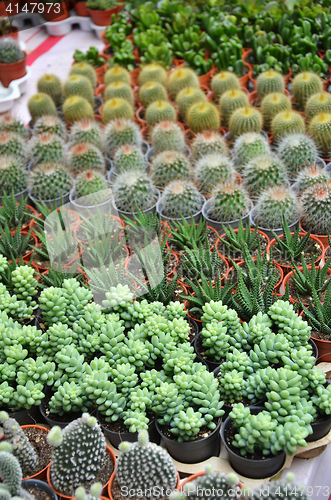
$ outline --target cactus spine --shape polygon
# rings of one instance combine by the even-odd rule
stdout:
[[[295,194],[288,187],[276,186],[264,191],[258,201],[256,208],[257,216],[255,222],[255,224],[266,229],[278,229],[282,227],[283,221],[283,215],[288,225],[295,223],[300,218],[301,212],[301,206]]]
[[[232,115],[230,119],[229,125],[230,135],[232,139],[235,139],[241,135],[248,132],[260,132],[262,127],[262,115],[258,110],[248,106],[241,108],[237,109]]]
[[[62,138],[55,134],[44,133],[38,135],[31,138],[28,144],[29,154],[31,159],[33,160],[34,164],[47,161],[63,161],[64,157],[64,142]]]
[[[185,179],[190,179],[192,176],[191,166],[186,156],[179,152],[173,151],[165,151],[160,153],[155,157],[153,159],[150,173],[154,183],[157,187],[161,189],[174,180]]]
[[[7,113],[0,116],[0,132],[12,132],[17,133],[23,137],[25,138],[27,134],[27,130],[24,126],[24,125],[19,119],[15,117],[10,114]]]
[[[21,159],[24,159],[26,154],[25,150],[26,146],[25,142],[21,135],[13,132],[0,132],[0,155],[14,155]]]
[[[70,76],[75,75],[80,75],[86,77],[90,82],[92,86],[92,88],[95,88],[97,84],[97,80],[96,73],[92,65],[82,61],[82,62],[75,63],[71,68],[70,72]]]
[[[283,76],[279,73],[271,69],[260,74],[257,79],[256,84],[256,88],[258,99],[261,100],[268,94],[276,92],[279,93],[284,93],[285,88]]]
[[[167,73],[165,69],[160,65],[156,63],[152,63],[142,67],[141,71],[138,77],[139,86],[141,86],[148,82],[154,81],[160,83],[165,87],[167,83]]]
[[[321,78],[315,73],[306,71],[298,74],[293,80],[292,85],[292,91],[294,96],[294,100],[295,104],[298,109],[303,111],[309,98],[313,95],[319,93],[323,92],[323,87]]]
[[[313,117],[309,125],[309,133],[312,138],[320,149],[325,153],[329,154],[331,146],[331,113],[319,113]]]
[[[126,119],[133,119],[134,114],[132,106],[125,100],[121,98],[112,98],[105,102],[102,112],[102,120],[104,124],[106,124],[114,120],[123,118]]]
[[[235,182],[236,178],[233,162],[226,156],[220,153],[211,153],[201,158],[196,162],[194,171],[196,184],[200,192],[204,194],[211,194],[212,190],[218,185],[222,183]]]
[[[59,118],[55,116],[44,116],[37,119],[33,128],[33,132],[37,135],[47,133],[55,134],[61,137],[61,138],[65,138],[66,130],[64,122]]]
[[[37,88],[39,93],[43,93],[50,96],[54,103],[55,107],[59,107],[62,104],[63,94],[62,82],[56,75],[52,74],[43,74],[39,79],[37,83]]]
[[[157,100],[166,101],[168,98],[166,90],[164,86],[160,83],[151,81],[146,83],[139,88],[139,98],[142,102],[143,106],[146,108],[152,103]]]
[[[172,121],[176,121],[176,110],[170,102],[166,101],[162,101],[158,100],[149,105],[146,110],[146,116],[145,116],[147,123],[150,127],[154,127],[158,123],[165,120]]]
[[[278,138],[284,137],[289,134],[304,133],[305,129],[305,124],[303,119],[301,115],[294,111],[283,111],[279,113],[272,119],[271,126],[271,132],[275,139],[280,139]]]
[[[116,81],[121,82],[123,82],[129,85],[131,85],[131,80],[130,73],[124,68],[120,66],[113,66],[107,70],[104,76],[104,82],[105,86],[106,86]]]
[[[178,124],[171,121],[162,121],[156,125],[152,130],[151,135],[151,143],[155,153],[159,153],[167,150],[176,151],[183,151],[185,144],[184,134],[183,134],[182,130]]]
[[[240,90],[240,83],[238,77],[234,73],[227,71],[222,71],[214,76],[211,82],[211,89],[214,93],[217,100],[219,99],[222,94],[231,89],[236,89]]]
[[[288,173],[291,177],[295,177],[303,168],[312,165],[316,162],[318,152],[315,142],[307,136],[303,134],[291,134],[281,140],[277,149],[277,153],[286,166]]]
[[[163,215],[170,218],[190,217],[201,211],[204,200],[195,185],[191,182],[180,180],[175,180],[166,186],[160,199],[159,205]]]
[[[222,94],[219,101],[220,112],[222,117],[222,125],[228,127],[230,118],[236,109],[244,107],[249,106],[249,101],[247,95],[244,91],[237,89],[230,89]]]
[[[218,130],[220,126],[220,116],[218,111],[216,107],[212,103],[206,102],[198,102],[190,107],[188,111],[187,117],[187,121],[190,128],[193,132],[201,132],[205,130]]]
[[[106,101],[113,98],[120,98],[125,100],[131,105],[129,106],[133,106],[134,102],[133,92],[131,86],[126,83],[118,81],[116,81],[107,85],[105,89],[104,97]]]
[[[110,195],[106,192],[102,193],[100,192],[107,190],[107,183],[105,177],[99,172],[92,170],[88,170],[78,174],[75,180],[75,190],[77,195],[78,201],[80,205],[86,205],[91,206],[95,204],[95,202],[102,203]],[[80,198],[85,197],[83,200]]]
[[[45,93],[38,93],[31,96],[28,101],[28,106],[29,112],[33,121],[36,121],[39,117],[46,116],[56,116],[56,109],[55,105],[53,101],[49,95]]]
[[[291,110],[291,102],[289,98],[284,94],[275,92],[266,95],[263,99],[261,103],[261,110],[263,117],[264,122],[264,126],[269,130],[272,120],[278,113]]]
[[[194,87],[186,87],[179,92],[176,97],[176,103],[178,107],[180,115],[185,119],[189,110],[191,106],[199,102],[204,102],[208,100],[204,92],[200,88]]]
[[[63,112],[65,120],[70,124],[72,124],[77,121],[84,119],[94,119],[94,114],[92,105],[84,98],[80,96],[71,96],[66,99],[63,104]]]
[[[317,184],[321,184],[331,182],[331,177],[328,171],[324,168],[316,165],[311,165],[313,166],[308,166],[301,171],[297,176],[296,181],[298,184],[298,189],[300,195],[307,189]]]

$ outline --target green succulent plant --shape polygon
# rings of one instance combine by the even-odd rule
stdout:
[[[183,153],[174,151],[164,151],[153,157],[150,173],[152,179],[154,183],[158,188],[162,189],[170,183],[170,182],[178,180],[187,180],[192,178],[192,169],[189,161]]]
[[[192,157],[194,161],[200,159],[206,155],[214,153],[218,153],[228,155],[228,148],[226,143],[223,137],[218,133],[214,131],[204,131],[196,135],[191,144]]]
[[[111,122],[107,124],[104,128],[104,149],[112,158],[117,148],[121,146],[127,145],[129,144],[133,146],[139,147],[141,146],[142,138],[139,127],[133,121],[125,119],[119,119]]]
[[[72,186],[72,182],[70,174],[67,168],[61,163],[57,163],[49,161],[40,163],[34,167],[28,180],[29,191],[34,198],[45,200],[50,200],[58,198],[68,193]]]
[[[169,183],[165,188],[159,201],[160,206],[163,215],[169,218],[177,219],[181,217],[190,217],[201,211],[203,203],[203,198],[193,183],[189,181],[176,180]]]
[[[43,74],[38,80],[37,84],[38,92],[41,93],[46,94],[50,96],[54,103],[55,107],[59,107],[62,103],[63,97],[63,86],[61,81],[56,75],[52,74]]]
[[[290,134],[303,134],[305,131],[305,123],[301,115],[295,111],[289,110],[285,110],[287,111],[282,111],[275,115],[271,123],[271,132],[275,139],[277,140]]]
[[[184,134],[183,134],[182,130],[178,124],[172,121],[165,120],[160,122],[152,129],[151,136],[151,141],[152,147],[156,154],[166,151],[176,151],[181,152],[184,150],[185,144]]]
[[[233,147],[233,151],[235,163],[237,169],[240,173],[246,164],[250,161],[257,157],[270,154],[270,148],[268,143],[266,139],[260,134],[256,132],[248,132],[239,136],[235,141]]]
[[[312,139],[305,135],[300,133],[294,133],[296,134],[291,134],[281,139],[277,148],[277,153],[284,163],[291,178],[296,177],[299,172],[306,167],[313,165],[316,161],[317,157],[317,148],[315,143]]]
[[[240,108],[236,109],[231,116],[229,123],[229,129],[231,138],[235,139],[243,134],[250,132],[260,132],[262,128],[262,116],[260,112],[252,107],[247,106]]]
[[[287,172],[285,166],[277,156],[270,153],[268,156],[259,156],[249,161],[244,167],[243,173],[244,181],[244,185],[251,197],[257,197],[268,188],[275,186],[284,185],[288,184]]]
[[[56,111],[56,107],[51,97],[46,93],[39,92],[39,93],[33,95],[29,98],[28,103],[28,107],[31,118],[34,121],[43,116],[56,116],[57,112]]]

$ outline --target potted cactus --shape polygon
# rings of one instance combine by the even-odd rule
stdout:
[[[108,481],[114,469],[116,461],[116,457],[110,448],[106,446],[106,442],[100,426],[95,418],[86,413],[82,417],[72,422],[62,430],[56,426],[52,428],[47,437],[48,442],[52,447],[52,461],[47,470],[47,480],[49,485],[56,494],[68,499],[73,497],[77,488],[82,486],[90,490],[90,482],[95,480],[103,483],[103,491],[106,491]]]
[[[34,202],[40,202],[42,201],[50,207],[51,207],[55,201],[57,207],[69,200],[69,195],[73,182],[68,170],[62,163],[48,161],[36,165],[30,173],[28,180],[29,194],[30,199]]]
[[[8,413],[2,411],[0,414],[0,421],[2,425],[4,433],[0,439],[10,443],[13,447],[13,454],[18,460],[22,469],[22,473],[25,479],[41,479],[46,476],[46,470],[50,460],[50,448],[46,440],[49,430],[38,425],[23,425],[21,428],[15,419],[9,417]]]
[[[96,209],[102,210],[102,212],[107,213],[111,210],[112,191],[109,183],[101,173],[93,170],[89,170],[79,173],[75,179],[74,188],[71,190],[69,198],[75,210],[81,215],[85,215],[92,216],[90,215],[98,210]]]
[[[26,73],[26,54],[19,47],[18,43],[12,38],[8,39],[5,38],[0,40],[0,80],[4,87],[8,88],[9,84],[14,80],[22,78]]]
[[[108,487],[108,492],[110,500],[118,500],[124,491],[131,492],[135,491],[139,496],[139,492],[144,491],[144,498],[148,499],[168,497],[169,493],[179,486],[179,476],[167,451],[155,444],[149,442],[148,433],[146,430],[141,430],[138,436],[138,441],[133,444],[125,441],[121,443],[120,450],[115,469],[110,479]]]
[[[194,222],[198,222],[201,216],[201,212],[205,199],[204,197],[190,180],[174,180],[166,186],[157,204],[157,211],[163,221],[168,222],[172,220],[182,221],[182,217],[190,222],[192,217],[193,217]]]

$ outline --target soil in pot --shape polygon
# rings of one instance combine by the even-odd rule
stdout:
[[[105,434],[108,438],[112,445],[118,448],[120,442],[127,440],[131,442],[136,442],[138,437],[138,432],[130,433],[129,429],[124,423],[122,419],[120,419],[114,422],[107,422],[104,416],[98,412],[97,416],[100,423],[104,429]],[[149,420],[148,429],[150,442],[154,443],[159,444],[160,438],[155,428],[155,416],[151,411],[146,415]],[[115,434],[107,434],[107,431]]]
[[[54,425],[58,425],[61,427],[65,426],[69,423],[76,419],[81,417],[82,412],[66,412],[61,416],[55,413],[50,412],[49,405],[50,400],[52,396],[48,396],[43,401],[40,406],[40,410],[43,417],[52,421]],[[49,424],[51,423],[46,420]],[[93,410],[90,410],[90,414],[91,412]]]
[[[49,492],[41,489],[36,486],[29,486],[24,488],[27,492],[31,494],[35,499],[36,500],[53,500],[53,495]]]
[[[215,245],[218,239],[218,235],[216,231],[213,228],[207,227],[207,239],[209,243],[209,248],[212,249]],[[169,236],[169,242],[168,240],[169,248],[175,252],[179,253],[183,253],[184,251],[183,249],[178,247],[176,243],[171,241],[171,236]],[[169,232],[168,230],[167,233]]]
[[[236,269],[235,268],[231,268],[228,275],[228,279],[231,280],[232,284],[235,289],[238,281],[239,275]],[[276,266],[276,271],[278,275],[278,277],[277,284],[282,278],[282,271],[277,267]],[[244,274],[246,272],[246,268],[245,264],[244,264],[239,267],[243,270]],[[262,286],[262,291],[263,293],[267,285],[267,282],[265,282]]]
[[[46,430],[43,430],[39,427],[27,427],[22,429],[24,433],[33,447],[35,451],[38,456],[38,465],[33,469],[22,468],[23,478],[27,478],[35,475],[47,467],[51,460],[51,455],[52,447],[48,443],[46,438],[48,433]]]
[[[309,304],[309,302],[313,302],[312,296],[310,295],[303,295],[303,296],[298,294],[296,286],[294,280],[290,277],[287,282],[289,289],[290,296],[294,301],[298,301],[299,297],[303,304]],[[324,302],[325,294],[326,296],[327,289],[317,295],[320,297],[321,302]],[[329,276],[327,276],[328,280]]]
[[[303,252],[299,257],[294,263],[299,266],[301,266],[301,255],[303,255],[306,261],[306,262],[310,262],[318,260],[321,256],[323,249],[321,245],[315,240],[309,239]],[[290,256],[284,255],[278,251],[278,242],[272,245],[272,257],[273,261],[274,261],[280,265],[285,266],[291,268],[292,266],[292,261]]]
[[[229,249],[228,248],[223,242],[224,240],[228,242],[228,240],[227,236],[223,236],[225,237],[219,239],[219,242],[217,248],[220,254],[221,254],[227,258],[229,258],[239,260],[243,260],[243,254],[242,252]],[[261,250],[261,253],[265,251],[267,247],[268,241],[262,234],[258,233],[257,232],[257,237],[259,241]],[[251,251],[251,255],[253,258],[258,256],[258,246],[257,248]]]

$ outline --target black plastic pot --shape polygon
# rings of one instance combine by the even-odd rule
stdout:
[[[196,321],[188,316],[187,314],[185,317],[185,318],[190,324],[195,333],[195,337],[196,338],[199,332],[198,325]],[[194,346],[194,343],[195,339],[190,343],[192,344],[189,345]]]
[[[57,500],[58,498],[56,494],[49,485],[45,482],[40,480],[34,479],[27,479],[22,481],[21,485],[24,490],[28,490],[27,489],[32,487],[40,490],[44,492],[53,500]]]
[[[318,358],[318,349],[316,344],[313,340],[312,338],[309,338],[308,342],[312,347],[313,354],[312,354],[315,358],[315,365]]]
[[[328,434],[331,429],[331,415],[327,416],[326,416],[325,420],[324,420],[320,422],[315,422],[311,424],[313,430],[313,434],[309,435],[306,439],[307,442],[312,442],[321,439]]]
[[[101,416],[98,410],[97,413],[97,418],[100,424],[105,435],[113,446],[118,449],[121,442],[125,441],[132,442],[136,442],[138,437],[138,432],[125,432],[123,433],[112,431],[103,426],[101,420]],[[148,430],[150,442],[158,444],[160,443],[160,437],[156,429],[155,423],[157,419],[153,419],[148,425]]]
[[[228,433],[232,426],[232,420],[228,417],[225,421],[221,431],[222,440],[226,448],[229,455],[229,461],[233,469],[242,476],[252,479],[262,479],[270,477],[276,474],[282,467],[285,461],[286,455],[284,451],[279,452],[278,455],[259,460],[249,459],[241,456],[238,447],[238,452],[234,452],[229,446],[226,439]],[[255,415],[266,408],[261,407],[251,408],[251,413]]]
[[[16,411],[12,411],[11,409],[7,408],[1,408],[3,409],[8,413],[10,417],[15,419],[19,424],[20,425],[36,425],[40,420],[40,415],[39,406],[32,406],[29,410],[25,409]]]
[[[156,428],[164,442],[166,448],[169,454],[176,460],[182,463],[187,463],[189,464],[202,462],[214,456],[219,456],[221,448],[220,429],[222,419],[221,417],[215,430],[205,438],[196,441],[182,442],[182,443],[168,438],[162,433],[162,426],[160,426],[156,420]]]
[[[194,345],[194,349],[197,355],[197,359],[198,357],[199,361],[204,362],[207,364],[209,371],[213,371],[218,368],[219,368],[220,364],[209,360],[209,359],[203,357],[200,352],[198,344],[199,344],[201,337],[199,332],[195,339],[193,345]]]
[[[79,413],[77,412],[72,414],[72,418],[68,421],[65,422],[56,420],[56,415],[55,413],[53,418],[49,418],[46,414],[46,403],[50,398],[52,394],[48,390],[45,395],[46,396],[41,402],[39,409],[42,416],[47,423],[51,427],[55,426],[59,426],[61,428],[65,428],[72,421],[78,418],[82,415],[83,412]],[[89,412],[90,415],[94,415],[96,413],[96,409],[93,409],[95,410]]]

